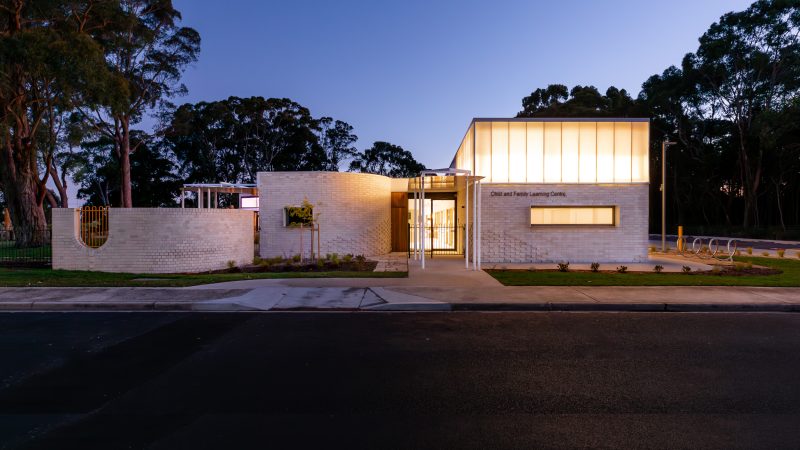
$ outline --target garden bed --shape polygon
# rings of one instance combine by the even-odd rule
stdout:
[[[275,273],[298,272],[327,272],[374,272],[378,262],[367,260],[364,256],[348,254],[341,257],[337,254],[329,254],[322,258],[311,260],[303,260],[297,255],[291,258],[276,257],[263,259],[258,257],[254,258],[253,264],[238,267],[232,266],[226,269],[215,271],[210,273]]]
[[[491,269],[485,271],[503,284],[509,286],[684,286],[771,286],[800,287],[800,261],[787,259],[748,257],[736,257],[737,264],[730,266],[721,266],[717,269],[708,271],[692,271],[685,273],[626,272],[608,271],[570,270],[565,272],[557,269],[526,270],[522,269]]]

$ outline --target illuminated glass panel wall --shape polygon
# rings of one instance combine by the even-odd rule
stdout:
[[[491,183],[626,183],[649,182],[649,123],[645,121],[497,121],[477,120],[470,128],[460,144],[454,163],[456,168],[467,169]]]

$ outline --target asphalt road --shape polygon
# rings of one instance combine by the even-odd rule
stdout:
[[[154,449],[325,448],[794,448],[800,447],[800,314],[542,313],[287,313],[283,314],[17,313],[0,315],[0,448],[150,448]]]

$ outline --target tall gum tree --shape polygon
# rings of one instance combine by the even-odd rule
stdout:
[[[5,0],[0,3],[0,128],[0,182],[15,229],[17,246],[39,245],[44,238],[42,231],[47,225],[42,204],[47,194],[46,184],[51,173],[55,148],[52,137],[56,118],[63,111],[72,107],[69,101],[77,91],[88,91],[105,82],[102,49],[90,34],[102,27],[112,2],[106,1],[71,2],[56,0]]]
[[[170,106],[167,99],[186,93],[186,87],[179,82],[184,69],[196,60],[200,50],[200,36],[193,28],[177,26],[181,16],[179,11],[174,8],[171,0],[120,0],[121,11],[103,36],[106,64],[119,83],[121,96],[108,95],[104,98],[88,98],[86,106],[78,109],[83,117],[91,126],[94,132],[112,139],[120,170],[120,205],[127,208],[132,207],[131,174],[130,154],[137,149],[131,143],[132,126],[139,122],[147,111],[159,106]]]
[[[683,63],[684,74],[696,83],[696,88],[703,100],[706,115],[730,121],[737,148],[737,161],[744,205],[743,214],[743,227],[759,226],[758,201],[762,187],[769,142],[759,135],[759,129],[756,125],[759,116],[782,110],[796,101],[800,92],[800,8],[797,1],[783,0],[759,0],[744,11],[726,14],[701,37],[698,52],[686,56]]]

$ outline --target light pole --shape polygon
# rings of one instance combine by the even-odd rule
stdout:
[[[661,230],[662,252],[666,252],[666,235],[665,231],[666,227],[666,151],[668,147],[677,144],[674,142],[664,140],[662,143],[662,172],[661,195],[662,199],[661,218]]]

